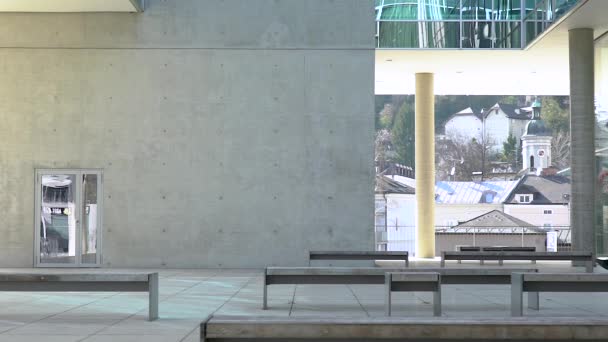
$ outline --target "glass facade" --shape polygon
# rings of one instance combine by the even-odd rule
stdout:
[[[603,255],[608,254],[608,35],[596,41],[595,52],[595,72],[596,124],[596,148],[598,180],[599,190],[597,193],[596,245],[598,254]]]
[[[394,48],[403,49],[520,49],[533,40],[561,16],[569,11],[579,0],[375,0],[377,25],[376,42],[378,48],[389,49]]]

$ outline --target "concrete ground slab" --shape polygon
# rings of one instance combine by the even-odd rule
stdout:
[[[269,285],[269,310],[261,310],[262,288],[262,272],[258,270],[181,270],[169,269],[160,271],[160,320],[151,322],[147,321],[147,295],[140,293],[84,293],[0,292],[0,342],[57,341],[113,342],[148,341],[195,342],[199,337],[199,324],[210,314],[247,316],[298,317],[384,317],[384,285]],[[447,285],[442,288],[443,317],[506,317],[510,315],[510,287],[506,285]],[[608,295],[604,293],[543,293],[540,298],[541,311],[526,310],[525,315],[545,317],[608,317]],[[424,292],[393,293],[394,315],[406,317],[432,317],[432,294]],[[540,270],[552,272],[579,271],[583,269],[569,267],[568,263],[539,263]],[[438,266],[437,261],[423,261],[419,266],[429,267]],[[522,267],[522,263],[506,263],[506,267]],[[465,267],[479,267],[478,263],[465,263]],[[102,269],[98,272],[112,272],[112,269]],[[462,267],[454,263],[447,267]],[[606,272],[597,267],[595,272]]]

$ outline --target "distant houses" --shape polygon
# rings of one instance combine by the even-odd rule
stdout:
[[[459,229],[465,227],[491,235],[493,231],[504,235],[494,235],[495,244],[511,244],[514,237],[505,235],[501,230],[508,227],[536,235],[555,229],[568,229],[570,214],[570,181],[566,176],[529,174],[518,180],[510,181],[459,182],[437,182],[435,188],[436,198],[435,223],[437,232],[444,234],[449,233],[465,233],[470,231]],[[401,176],[387,176],[379,175],[376,179],[376,234],[377,248],[384,250],[406,250],[415,254],[416,214],[415,180]],[[437,242],[443,248],[451,244],[474,244],[474,240],[469,236],[451,237],[444,236]],[[537,245],[543,238],[529,236],[530,241]],[[565,240],[570,240],[566,235],[560,235]],[[486,244],[489,237],[485,236]]]
[[[475,174],[482,174],[479,181],[456,182],[436,181],[435,186],[435,224],[437,251],[451,249],[463,244],[533,245],[539,250],[543,250],[547,231],[558,231],[558,241],[563,245],[569,243],[570,205],[571,179],[553,166],[551,153],[553,133],[540,117],[540,111],[498,103],[490,109],[477,112],[469,108],[455,114],[445,124],[446,137],[453,140],[463,136],[469,139],[483,139],[498,153],[510,135],[521,143],[522,170],[518,172],[510,168],[502,171],[500,180],[494,180],[493,173],[474,172],[471,178],[476,179]],[[416,216],[415,179],[406,176],[416,171],[411,169],[411,173],[402,172],[392,175],[378,175],[376,179],[376,236],[377,248],[383,250],[405,250],[415,254],[416,228]],[[388,168],[385,173],[395,171]]]
[[[485,140],[493,152],[501,152],[504,143],[511,134],[518,142],[523,134],[528,121],[532,119],[532,109],[527,107],[519,108],[515,106],[507,104],[498,103],[488,109],[477,112],[471,108],[467,108],[459,112],[452,115],[446,122],[444,126],[444,131],[446,136],[452,139],[475,139],[479,141]]]
[[[523,177],[504,203],[504,212],[539,227],[547,228],[560,228],[569,226],[570,222],[570,196],[571,182],[569,178],[559,175],[553,175],[541,176],[529,174]]]

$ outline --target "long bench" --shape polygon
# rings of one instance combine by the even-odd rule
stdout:
[[[593,273],[594,261],[593,256],[591,252],[482,252],[460,252],[444,251],[441,255],[441,267],[445,267],[446,260],[473,260],[486,261],[491,260],[495,261],[512,260],[527,260],[536,261],[540,260],[549,261],[580,261],[585,262],[586,272]]]
[[[385,273],[404,272],[404,269],[394,269],[373,267],[359,268],[337,267],[269,267],[264,270],[263,281],[263,298],[262,309],[268,309],[268,285],[302,284],[307,285],[315,284],[319,285],[336,284],[346,285],[357,284],[385,284]],[[511,283],[511,272],[536,272],[536,269],[482,268],[478,269],[466,268],[461,269],[453,268],[412,268],[405,271],[410,272],[438,272],[441,276],[441,283],[446,285],[455,284],[507,285]]]
[[[158,273],[107,273],[101,272],[97,273],[71,272],[62,273],[56,272],[33,272],[29,273],[23,272],[0,272],[0,291],[39,292],[149,292],[149,307],[148,318],[150,321],[158,319],[159,283]]]
[[[605,342],[608,335],[608,319],[578,318],[507,317],[493,318],[452,318],[448,317],[423,319],[419,318],[390,317],[368,318],[297,318],[218,316],[209,318],[202,322],[200,330],[202,342],[236,342],[240,341],[257,342],[344,342],[348,341],[367,342],[401,341],[405,342],[458,341],[502,341],[517,342],[540,341],[570,341]]]
[[[532,246],[475,246],[459,246],[457,251],[464,252],[470,252],[493,251],[498,251],[519,252],[536,252],[536,247]]]
[[[406,251],[309,251],[309,267],[312,260],[372,260],[370,261],[379,260],[403,260],[405,264],[405,267],[409,267],[409,253]]]
[[[457,251],[464,252],[536,252],[536,247],[532,246],[459,246]],[[499,265],[503,265],[503,260],[499,260]],[[480,260],[480,264],[484,265],[484,260]],[[532,260],[532,263],[536,263],[536,260]],[[461,263],[461,260],[458,260],[458,263]]]
[[[557,274],[543,273],[522,273],[516,272],[512,274],[511,299],[511,312],[512,316],[523,316],[523,292],[533,292],[538,294],[540,292],[608,292],[608,274],[584,274],[562,273]],[[539,296],[535,295],[535,302],[529,302],[530,308],[539,310]]]

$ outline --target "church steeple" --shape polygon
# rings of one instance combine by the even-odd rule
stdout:
[[[541,118],[541,103],[537,98],[532,106],[532,119],[527,123],[522,140],[522,146],[523,168],[533,172],[539,169],[544,169],[550,167],[552,163],[551,154],[552,132]]]

